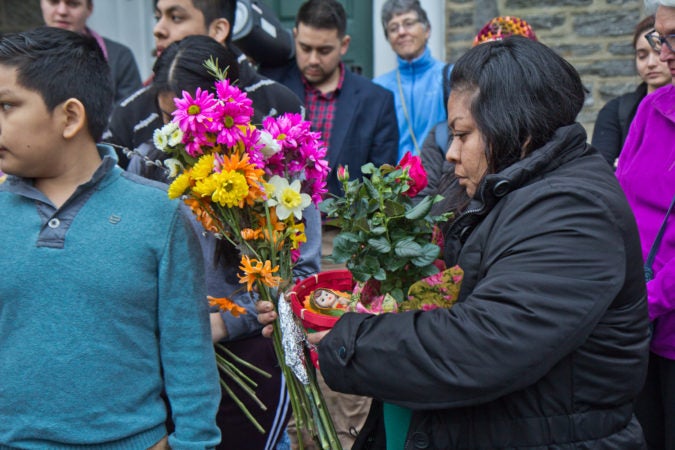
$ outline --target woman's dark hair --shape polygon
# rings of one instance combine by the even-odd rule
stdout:
[[[487,42],[472,48],[457,61],[451,73],[452,92],[474,92],[471,112],[479,130],[485,139],[489,173],[496,173],[511,165],[547,143],[558,128],[574,123],[584,103],[585,91],[579,75],[572,65],[545,45],[520,36],[513,36],[500,41]]]
[[[210,57],[216,60],[221,71],[227,69],[227,78],[235,82],[239,77],[239,72],[236,55],[229,49],[210,37],[199,35],[193,35],[171,44],[163,51],[153,66],[153,89],[158,93],[170,92],[179,97],[183,90],[194,94],[198,87],[215,93],[215,77],[208,72],[204,64]]]
[[[655,23],[655,16],[651,15],[644,18],[636,25],[633,36],[633,48],[635,48],[639,39],[645,39],[644,35],[648,32],[654,29]]]

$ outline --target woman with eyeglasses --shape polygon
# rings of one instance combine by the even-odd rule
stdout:
[[[651,15],[639,22],[635,29],[633,36],[633,46],[635,53],[635,64],[637,73],[642,81],[635,91],[624,94],[607,102],[599,112],[595,123],[592,141],[592,145],[601,153],[610,164],[614,166],[624,144],[630,126],[639,104],[646,95],[671,82],[671,75],[667,65],[659,59],[659,53],[652,48],[645,36],[649,32],[653,32],[655,17]]]
[[[643,99],[637,111],[623,149],[619,157],[616,174],[636,217],[645,265],[648,307],[653,330],[650,346],[650,358],[647,379],[636,404],[636,414],[644,430],[649,450],[675,450],[675,206],[675,98],[675,86],[672,82]],[[649,34],[649,41],[660,56],[660,60],[668,66],[671,75],[675,76],[675,0],[661,0],[656,12],[655,31]]]

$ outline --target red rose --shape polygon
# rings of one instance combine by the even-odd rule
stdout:
[[[419,156],[414,156],[409,152],[407,152],[400,161],[397,167],[403,169],[408,168],[408,174],[411,179],[408,183],[410,188],[405,193],[410,197],[414,197],[428,185],[427,174],[422,164]]]

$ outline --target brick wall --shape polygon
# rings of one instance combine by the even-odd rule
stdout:
[[[585,126],[590,138],[597,113],[607,100],[634,89],[640,81],[636,73],[633,59],[632,38],[634,27],[643,16],[642,0],[447,0],[446,17],[446,48],[449,61],[454,61],[469,48],[474,35],[490,18],[499,15],[511,15],[519,17],[530,23],[541,42],[551,47],[568,60],[579,72],[585,85],[589,91],[585,105],[578,119]]]

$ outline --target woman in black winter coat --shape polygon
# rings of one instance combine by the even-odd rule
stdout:
[[[518,36],[473,47],[457,61],[452,72],[448,123],[454,138],[446,157],[455,164],[455,175],[472,201],[446,233],[445,263],[461,265],[465,273],[458,302],[451,308],[378,315],[345,313],[331,331],[318,333],[309,339],[318,343],[319,361],[326,383],[336,391],[374,397],[372,412],[353,449],[643,449],[643,433],[633,414],[633,402],[644,381],[648,354],[648,322],[640,243],[633,215],[608,163],[586,143],[586,132],[575,120],[585,96],[579,75],[569,63],[544,45]],[[392,443],[393,430],[384,428],[382,404],[399,406],[412,411],[404,438]],[[268,304],[259,304],[259,320],[264,322],[275,316]]]

